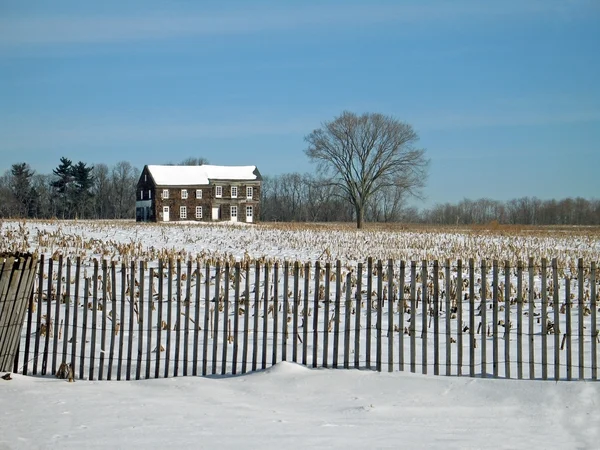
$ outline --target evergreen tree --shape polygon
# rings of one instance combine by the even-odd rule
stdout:
[[[73,170],[72,161],[65,157],[61,157],[59,166],[53,170],[54,175],[57,177],[51,184],[55,192],[55,203],[56,207],[54,208],[56,215],[64,218],[68,218],[72,215],[71,210],[72,202],[71,204],[70,192],[73,180]]]

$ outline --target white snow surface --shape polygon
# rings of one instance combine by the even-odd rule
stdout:
[[[148,169],[157,185],[162,186],[176,186],[205,185],[209,183],[209,180],[256,180],[257,176],[254,172],[257,166],[221,166],[211,165],[189,166],[161,165],[148,165]]]
[[[69,448],[266,448],[431,448],[438,449],[489,448],[555,448],[559,449],[598,448],[600,441],[600,383],[526,381],[441,377],[403,373],[380,373],[364,370],[309,369],[296,364],[283,362],[267,370],[245,375],[208,378],[188,377],[140,381],[68,382],[64,380],[14,375],[11,381],[0,380],[0,396],[3,405],[0,423],[0,449]]]

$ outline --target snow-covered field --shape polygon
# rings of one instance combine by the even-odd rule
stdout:
[[[0,448],[75,448],[88,447],[117,448],[156,448],[177,445],[187,448],[293,447],[454,448],[528,448],[532,447],[599,448],[599,383],[488,380],[349,370],[308,369],[289,363],[280,363],[272,368],[248,375],[211,378],[192,377],[123,382],[78,381],[73,384],[49,378],[31,378],[13,374],[13,381],[0,381],[0,401],[16,407],[4,411],[0,427]],[[534,289],[540,290],[539,269],[541,258],[557,258],[561,277],[575,277],[577,260],[582,257],[586,264],[600,260],[600,242],[597,231],[583,230],[524,233],[457,231],[354,230],[335,226],[209,225],[143,225],[130,222],[0,222],[0,251],[31,251],[49,256],[80,257],[89,271],[97,257],[119,262],[142,259],[153,265],[159,257],[182,257],[210,262],[239,260],[322,262],[342,261],[345,275],[370,256],[376,259],[450,261],[476,259],[476,268],[482,258],[515,262],[533,257],[536,268]],[[586,335],[585,346],[587,379],[591,336]],[[539,324],[537,320],[535,353],[539,355]],[[451,330],[453,337],[461,327],[453,320]],[[420,361],[421,340],[417,340],[416,359]],[[415,331],[423,323],[419,307]],[[551,361],[553,336],[547,337]],[[318,329],[324,329],[322,318],[330,316],[323,311]],[[364,356],[364,335],[359,342]],[[577,292],[577,279],[573,279],[573,292]],[[586,331],[591,316],[585,316]],[[513,321],[516,307],[509,311]],[[513,333],[511,354],[515,355]],[[397,306],[393,322],[398,323]],[[465,365],[469,349],[465,346]],[[524,288],[529,285],[524,274]]]
[[[564,449],[597,449],[600,441],[600,383],[524,381],[458,378],[352,370],[310,369],[290,363],[281,363],[270,369],[242,376],[209,378],[189,377],[127,382],[68,382],[51,378],[34,378],[15,375],[11,381],[0,380],[0,397],[3,407],[0,416],[0,449],[67,449],[100,448],[112,449],[219,448],[235,449],[250,448],[272,449],[353,448],[467,449],[492,448],[517,449],[547,448]]]
[[[537,264],[543,258],[558,258],[561,266],[574,266],[579,258],[589,261],[600,261],[600,230],[573,227],[556,230],[540,228],[538,232],[526,232],[455,230],[444,228],[437,230],[385,230],[374,228],[363,231],[332,225],[308,226],[283,224],[279,225],[258,225],[197,223],[139,224],[129,221],[32,221],[22,222],[6,220],[0,223],[0,250],[25,251],[30,250],[51,255],[59,252],[66,256],[80,255],[89,258],[100,256],[118,258],[142,257],[151,260],[168,255],[193,258],[266,259],[273,261],[330,261],[341,260],[343,264],[364,261],[369,257],[385,260],[389,259],[410,261],[433,260],[483,259],[515,262],[534,257]]]

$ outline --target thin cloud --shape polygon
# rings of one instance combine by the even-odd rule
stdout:
[[[0,47],[18,47],[30,45],[80,44],[111,43],[220,35],[236,35],[314,29],[328,29],[341,26],[366,26],[387,23],[418,23],[436,21],[451,21],[487,17],[540,14],[545,12],[556,13],[565,9],[562,2],[547,0],[530,2],[430,2],[426,4],[419,2],[397,5],[382,4],[348,5],[314,4],[302,7],[257,10],[251,9],[233,12],[198,11],[183,15],[162,12],[148,15],[116,16],[61,16],[8,18],[0,19]]]

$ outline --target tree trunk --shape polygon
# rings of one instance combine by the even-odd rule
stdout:
[[[362,229],[363,227],[364,207],[362,207],[357,205],[356,207],[355,205],[356,217],[357,229]]]

